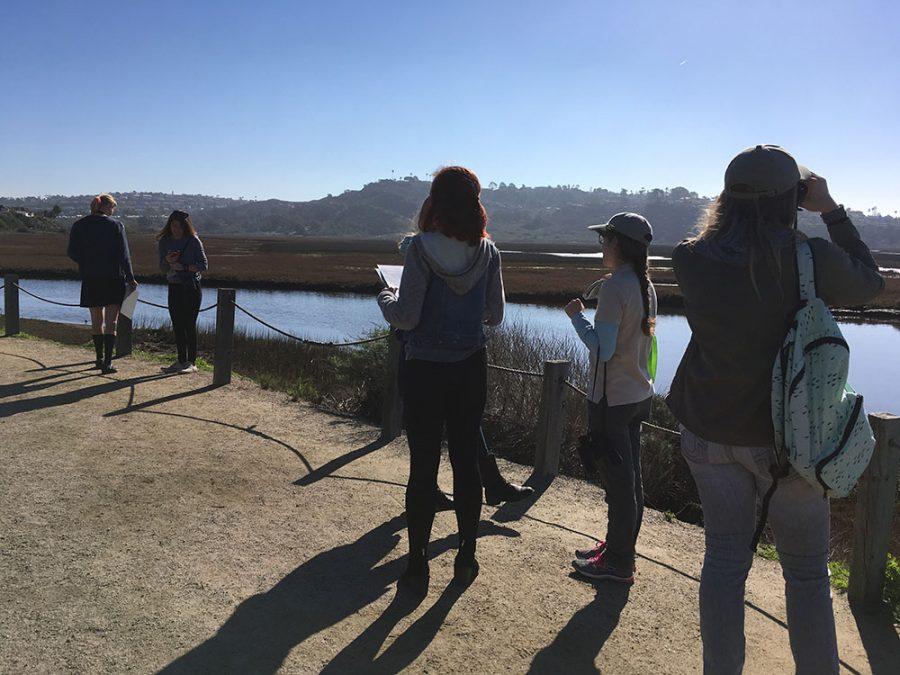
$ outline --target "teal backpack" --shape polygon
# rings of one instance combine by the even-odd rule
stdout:
[[[869,463],[874,450],[875,439],[863,406],[863,397],[848,386],[849,347],[828,308],[816,292],[814,262],[809,242],[801,242],[796,249],[801,306],[796,313],[773,367],[772,386],[772,418],[774,427],[776,461],[772,468],[773,484],[763,499],[763,512],[753,544],[754,551],[766,519],[768,503],[780,477],[785,476],[791,467],[809,483],[821,489],[824,497],[843,497],[848,495]]]

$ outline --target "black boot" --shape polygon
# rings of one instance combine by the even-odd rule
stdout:
[[[479,565],[475,557],[475,551],[474,542],[471,543],[463,542],[456,556],[454,563],[454,572],[453,583],[458,586],[467,587],[474,581],[479,572]]]
[[[498,505],[502,502],[513,502],[522,500],[532,495],[534,491],[533,487],[510,484],[500,473],[496,459],[493,455],[487,455],[479,458],[479,467],[484,488],[485,500],[487,504],[494,506]]]
[[[98,369],[102,369],[103,365],[103,355],[104,343],[102,334],[93,334],[92,338],[95,350],[96,359],[94,368]]]
[[[113,353],[115,348],[116,336],[115,334],[103,334],[103,340],[104,356],[101,369],[104,374],[116,373],[117,369],[112,364]]]
[[[405,571],[401,576],[398,583],[400,590],[407,592],[414,596],[421,597],[427,595],[430,578],[429,568],[427,558],[424,551],[411,551],[408,557],[407,567]]]
[[[435,495],[435,512],[450,511],[455,510],[455,505],[453,500],[446,495],[438,488]]]

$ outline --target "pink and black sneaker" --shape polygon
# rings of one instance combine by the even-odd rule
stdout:
[[[606,542],[603,540],[599,540],[592,548],[577,549],[575,552],[576,559],[583,560],[588,560],[603,553],[606,549]]]
[[[624,571],[610,565],[602,553],[586,560],[582,559],[573,560],[573,566],[578,573],[591,579],[598,580],[606,580],[621,583],[634,584],[634,578],[633,570]]]

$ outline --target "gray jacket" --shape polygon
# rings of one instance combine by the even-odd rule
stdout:
[[[378,302],[385,319],[394,327],[403,331],[406,358],[450,362],[462,360],[485,346],[484,325],[498,326],[503,320],[505,302],[502,278],[500,254],[493,242],[485,238],[475,247],[436,233],[423,233],[413,237],[407,250],[400,290],[386,289],[379,294]]]
[[[691,339],[675,375],[666,402],[679,421],[700,438],[720,444],[744,446],[770,446],[775,442],[771,416],[771,380],[774,361],[799,304],[795,241],[805,236],[790,229],[778,233],[775,243],[779,274],[774,274],[761,263],[754,266],[759,295],[751,282],[745,232],[738,230],[715,239],[683,242],[673,252],[673,267],[684,298],[686,316],[692,331]],[[853,307],[871,301],[885,286],[872,255],[843,209],[823,216],[832,242],[819,238],[808,239],[814,259],[817,294],[830,306]]]

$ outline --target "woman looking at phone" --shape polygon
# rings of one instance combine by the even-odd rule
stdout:
[[[168,373],[196,373],[197,339],[196,323],[202,299],[202,292],[200,283],[201,275],[209,267],[206,254],[188,213],[176,209],[170,215],[165,226],[157,237],[160,270],[166,274],[168,284],[168,306],[177,348],[177,361],[161,370]]]

